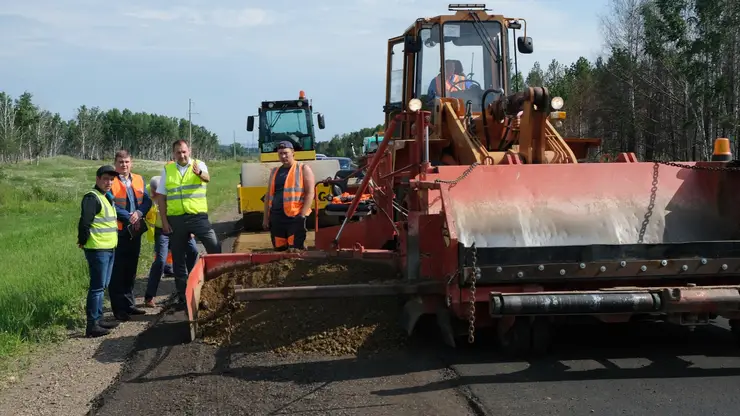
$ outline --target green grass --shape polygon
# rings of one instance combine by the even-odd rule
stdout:
[[[35,163],[12,165],[0,165],[0,368],[3,362],[21,354],[32,346],[63,339],[68,329],[79,328],[84,324],[84,308],[89,278],[83,254],[76,244],[79,205],[83,194],[93,186],[96,167],[106,162],[98,161],[84,161],[66,157],[58,157]],[[233,161],[223,162],[208,162],[212,180],[208,192],[209,208],[211,212],[225,203],[235,200],[236,185],[239,178],[239,164]],[[134,172],[144,176],[145,182],[160,172],[163,162],[134,160]],[[139,266],[139,276],[147,272],[153,258],[152,247],[144,235]]]

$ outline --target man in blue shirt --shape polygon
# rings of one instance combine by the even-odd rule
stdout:
[[[151,200],[142,177],[131,172],[132,163],[130,153],[125,150],[119,150],[115,156],[115,165],[118,175],[114,180],[112,190],[118,222],[118,241],[109,290],[111,301],[111,308],[116,319],[122,321],[130,320],[130,315],[142,315],[146,313],[144,310],[136,307],[133,292],[141,247],[141,236],[148,230],[144,220],[152,205]]]

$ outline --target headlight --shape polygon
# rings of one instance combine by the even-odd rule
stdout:
[[[415,112],[421,109],[422,105],[422,103],[419,99],[415,98],[409,101],[408,108],[410,111]]]
[[[564,102],[562,98],[560,97],[553,97],[551,101],[551,108],[555,110],[560,110],[563,106]]]

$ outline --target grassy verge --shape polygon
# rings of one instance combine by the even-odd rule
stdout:
[[[76,245],[79,204],[83,194],[94,185],[94,174],[101,161],[83,161],[65,157],[42,160],[38,166],[34,163],[0,166],[0,282],[0,368],[32,346],[63,339],[68,329],[81,327],[84,323],[84,307],[89,276],[82,252]],[[211,211],[235,198],[235,189],[239,176],[239,165],[235,162],[208,162],[212,180],[207,194]],[[160,172],[163,162],[134,160],[134,172],[143,175],[146,181]],[[139,268],[140,274],[147,271],[152,259],[152,246],[142,237],[143,245]]]

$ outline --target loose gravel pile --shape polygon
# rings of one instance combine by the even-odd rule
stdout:
[[[399,348],[404,345],[407,337],[398,324],[403,301],[396,297],[369,297],[241,302],[236,302],[233,297],[234,286],[255,287],[304,286],[378,282],[397,278],[395,270],[387,265],[350,260],[285,259],[278,261],[229,271],[205,283],[201,292],[201,310],[199,318],[203,341],[222,346],[237,346],[246,352],[270,351],[281,355],[315,353],[333,355],[364,354]]]

